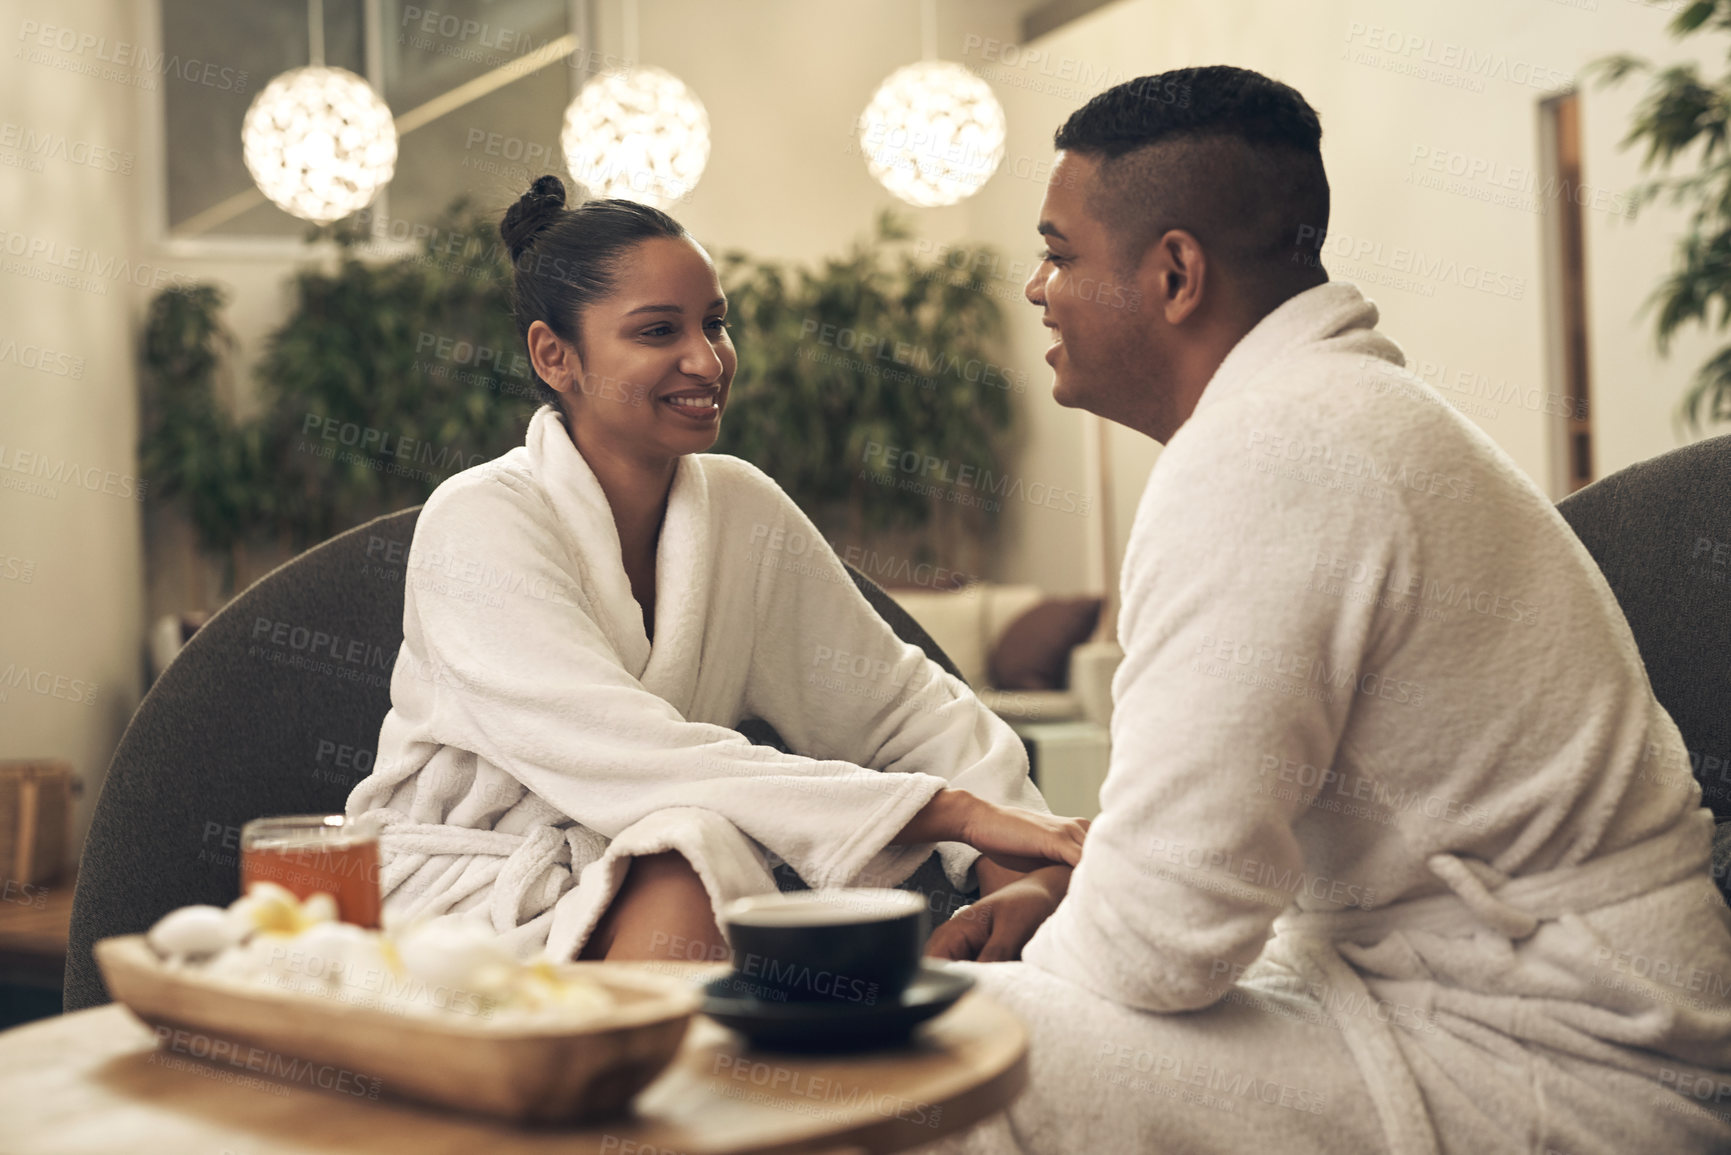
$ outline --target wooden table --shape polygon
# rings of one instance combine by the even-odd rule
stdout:
[[[260,1078],[156,1051],[153,1033],[121,1006],[93,1008],[0,1033],[0,1147],[9,1155],[152,1155],[288,1155],[377,1152],[392,1155],[511,1155],[558,1152],[562,1155],[725,1155],[732,1153],[890,1152],[916,1146],[960,1130],[1007,1106],[1026,1081],[1027,1034],[1018,1019],[980,992],[972,992],[901,1049],[851,1056],[791,1056],[745,1050],[741,1037],[699,1014],[674,1064],[637,1099],[635,1117],[583,1129],[527,1129],[407,1103],[376,1101]]]

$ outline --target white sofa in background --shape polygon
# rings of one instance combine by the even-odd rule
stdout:
[[[931,636],[948,655],[983,702],[1008,721],[1036,723],[1089,720],[1105,726],[1110,720],[1110,678],[1121,655],[1115,644],[1083,644],[1071,652],[1068,689],[1040,691],[1000,689],[989,684],[988,657],[1009,625],[1048,596],[1037,586],[976,583],[957,590],[893,589],[887,591]]]
[[[1110,683],[1123,654],[1114,642],[1086,642],[1070,651],[1068,689],[1040,691],[998,689],[989,683],[989,655],[1009,625],[1048,596],[1038,586],[977,583],[958,590],[892,589],[885,591],[915,619],[954,662],[962,676],[988,707],[1008,721],[1029,746],[1034,777],[1055,813],[1091,818],[1098,813],[1098,789],[1109,763]]]

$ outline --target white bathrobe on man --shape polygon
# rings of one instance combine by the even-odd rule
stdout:
[[[1019,738],[956,679],[897,636],[860,594],[833,551],[788,496],[751,464],[721,455],[680,458],[658,545],[653,646],[623,568],[619,538],[604,492],[553,408],[543,407],[531,421],[524,446],[445,481],[420,513],[408,558],[403,634],[373,773],[354,788],[347,809],[384,820],[382,887],[387,924],[449,916],[481,920],[517,950],[569,958],[581,947],[621,882],[629,857],[677,849],[690,860],[715,902],[778,889],[771,869],[784,861],[810,886],[893,886],[907,879],[933,847],[888,843],[940,788],[954,785],[996,802],[1044,811]],[[951,884],[965,890],[976,851],[958,843],[937,846]],[[750,716],[769,722],[798,756],[751,743],[733,729]]]
[[[1630,1153],[1731,1151],[1731,917],[1707,875],[1711,826],[1677,728],[1653,696],[1627,624],[1594,563],[1540,490],[1482,433],[1404,369],[1400,349],[1374,330],[1378,311],[1350,285],[1330,282],[1283,303],[1233,348],[1153,468],[1126,551],[1110,775],[1068,898],[1026,946],[1023,962],[970,969],[1032,1025],[1031,1084],[1011,1111],[952,1146],[981,1151]]]

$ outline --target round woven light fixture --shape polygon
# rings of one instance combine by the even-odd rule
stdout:
[[[690,194],[705,169],[710,151],[709,119],[705,107],[687,85],[667,71],[653,67],[640,67],[601,75],[585,85],[566,112],[561,141],[571,175],[596,196],[624,198],[663,208]]]
[[[323,224],[339,220],[366,206],[393,175],[397,151],[397,134],[391,111],[362,77],[338,67],[310,66],[286,71],[270,81],[251,103],[242,124],[243,156],[247,169],[267,199],[297,217]]]
[[[986,82],[958,63],[928,60],[898,68],[879,86],[859,119],[859,138],[870,174],[903,201],[923,207],[952,205],[976,193],[998,168],[1005,152],[1006,126],[1004,111]]]

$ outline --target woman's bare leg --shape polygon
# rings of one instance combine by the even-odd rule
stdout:
[[[675,850],[631,859],[622,885],[580,953],[580,959],[707,961],[725,961],[731,955],[715,919],[707,890],[685,857]]]

